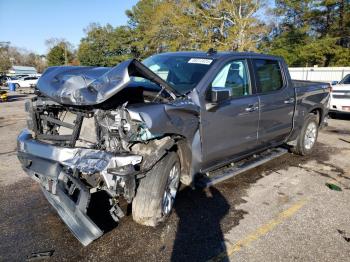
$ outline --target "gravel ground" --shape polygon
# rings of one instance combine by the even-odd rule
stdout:
[[[22,170],[16,156],[16,137],[25,124],[25,114],[23,110],[25,95],[11,94],[7,103],[0,103],[0,211],[0,261],[22,261],[33,252],[53,250],[52,261],[100,261],[205,261],[209,259],[219,260],[262,261],[293,261],[297,260],[318,261],[349,261],[350,251],[350,118],[331,119],[328,126],[320,133],[318,143],[313,154],[307,158],[288,154],[207,190],[193,190],[187,187],[182,188],[178,196],[174,211],[167,222],[156,228],[143,227],[133,222],[130,214],[123,218],[119,225],[113,224],[103,212],[108,206],[103,196],[99,195],[94,198],[92,204],[101,208],[101,213],[91,213],[107,233],[87,247],[83,247],[73,236],[44,197],[38,185],[28,178]],[[342,191],[331,190],[325,184],[329,182],[340,186]]]

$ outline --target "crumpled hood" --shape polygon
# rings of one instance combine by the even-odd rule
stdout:
[[[175,90],[165,81],[158,76],[140,62],[134,59],[123,62],[112,68],[106,67],[63,66],[48,68],[40,78],[36,86],[40,92],[57,102],[66,105],[77,105],[79,106],[100,104],[117,93],[129,85],[132,76],[145,78],[154,82],[160,85],[169,93],[171,97],[175,99],[177,94]]]

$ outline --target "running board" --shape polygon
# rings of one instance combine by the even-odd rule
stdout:
[[[261,165],[271,160],[281,156],[289,152],[287,149],[279,147],[279,148],[270,149],[262,152],[262,153],[254,155],[248,159],[242,160],[236,163],[231,163],[229,167],[224,167],[207,173],[202,175],[201,177],[197,178],[195,185],[203,188],[212,186],[216,184],[224,181],[237,175],[249,170]]]

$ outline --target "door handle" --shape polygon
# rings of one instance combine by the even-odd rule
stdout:
[[[286,100],[284,100],[284,104],[290,104],[294,103],[295,99],[294,101],[294,98],[290,98]]]
[[[245,107],[245,111],[248,112],[253,112],[259,109],[259,107],[254,105],[249,105],[246,109]]]

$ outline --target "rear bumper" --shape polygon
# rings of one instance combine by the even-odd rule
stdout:
[[[123,155],[117,156],[104,151],[82,148],[70,148],[60,147],[49,144],[43,143],[32,138],[31,134],[26,129],[18,136],[17,143],[18,156],[23,168],[29,176],[40,184],[45,196],[78,240],[85,246],[102,235],[103,233],[100,229],[87,215],[87,210],[90,200],[90,189],[75,176],[72,171],[73,170],[89,174],[101,173],[107,187],[111,186],[107,169],[132,164],[137,164],[142,161],[142,156],[132,155]]]

